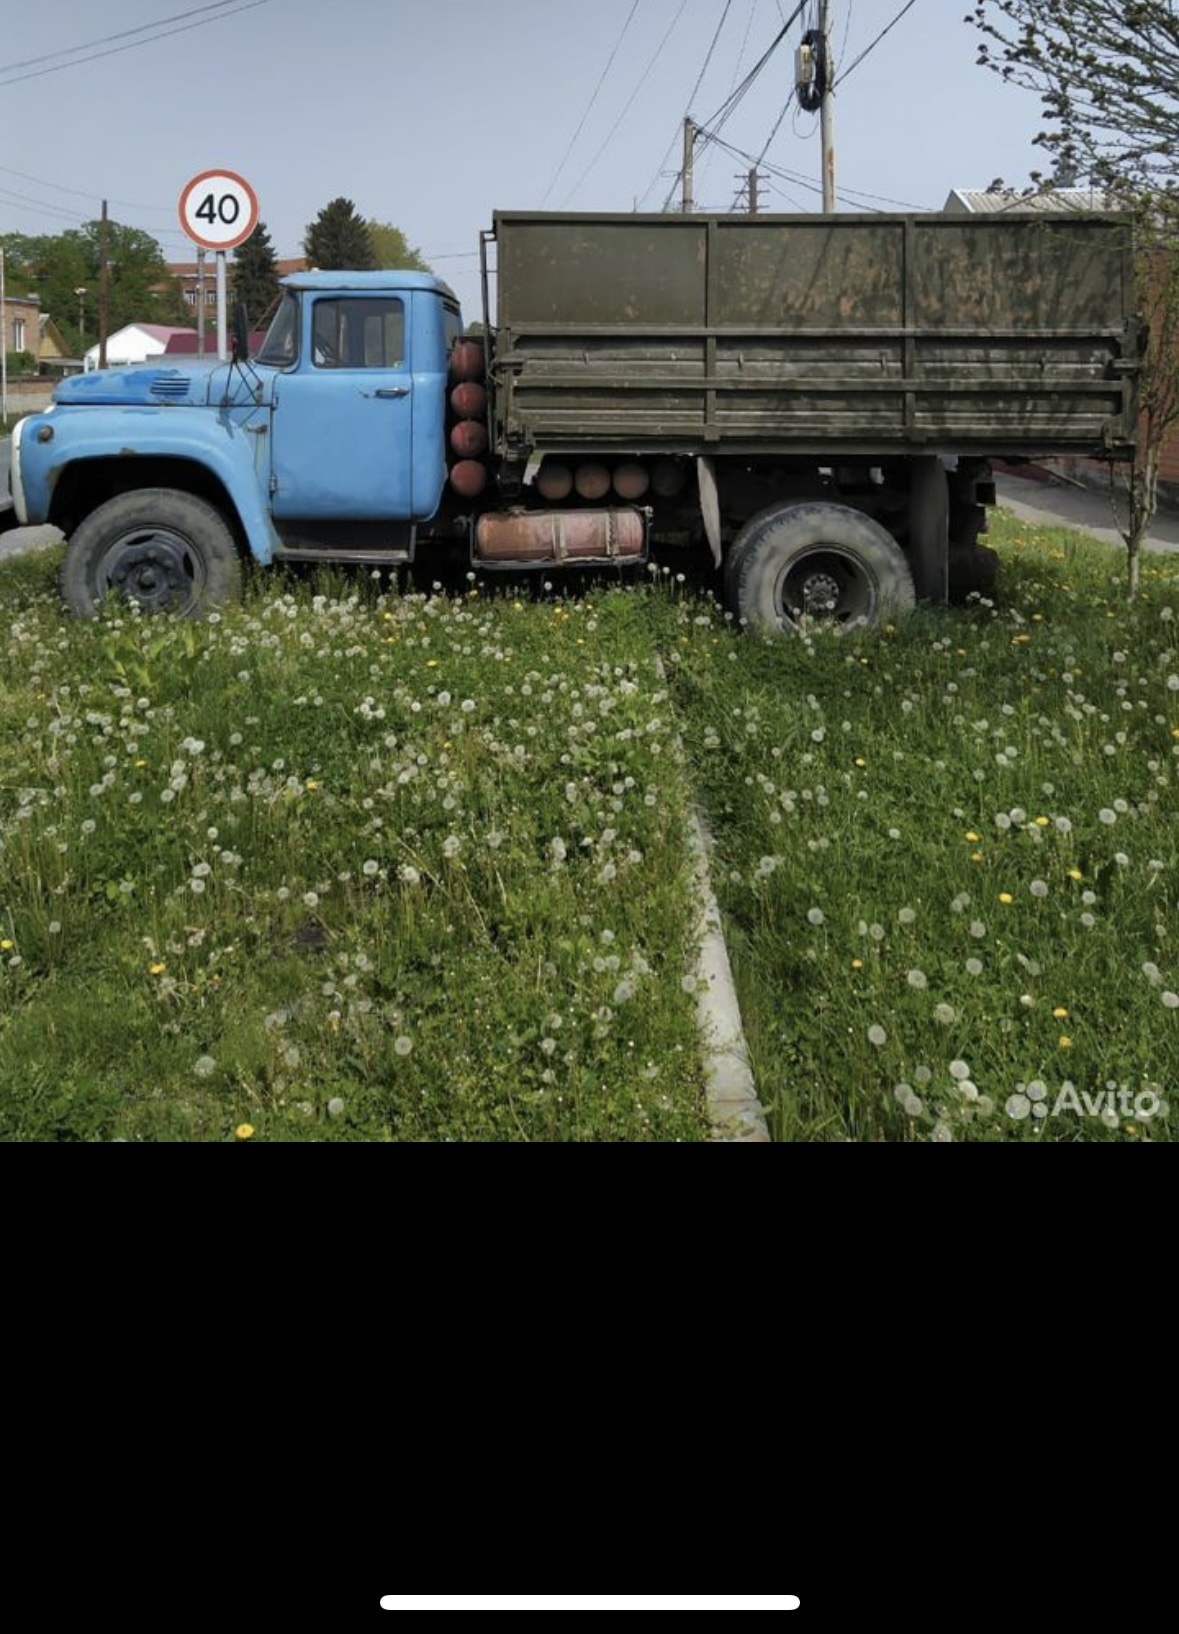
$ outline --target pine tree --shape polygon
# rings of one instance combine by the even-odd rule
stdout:
[[[236,252],[233,277],[235,303],[244,305],[252,323],[259,324],[277,300],[280,293],[276,256],[265,222],[259,222],[255,232]]]
[[[304,242],[305,253],[311,266],[320,270],[375,270],[375,256],[368,227],[351,200],[339,197],[323,208],[314,222],[308,227]]]

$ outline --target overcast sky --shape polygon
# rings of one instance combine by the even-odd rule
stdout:
[[[471,316],[477,315],[477,237],[495,208],[660,209],[675,191],[684,114],[710,124],[796,9],[792,0],[610,0],[229,0],[216,7],[203,0],[3,0],[0,29],[0,232],[53,233],[94,217],[106,196],[114,218],[152,232],[170,259],[192,258],[175,213],[185,181],[214,166],[238,171],[254,185],[279,255],[298,255],[306,225],[332,197],[349,196],[365,216],[394,221],[458,289]],[[1021,185],[1043,157],[1030,141],[1039,126],[1036,101],[975,66],[978,35],[962,21],[968,0],[920,0],[854,70],[855,61],[904,8],[904,0],[831,0],[837,58],[848,76],[835,98],[839,188],[843,208],[940,208],[953,187],[985,187],[996,175]],[[795,48],[817,8],[814,0],[720,133],[745,155],[760,156],[792,93]],[[788,111],[765,157],[781,174],[766,177],[766,208],[815,210],[821,163],[816,117]],[[695,195],[700,209],[733,209],[748,162],[713,146],[700,159]],[[146,45],[135,31],[147,25],[175,31]]]

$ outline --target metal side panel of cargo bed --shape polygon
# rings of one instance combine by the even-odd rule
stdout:
[[[1114,215],[696,216],[582,215],[503,212],[495,217],[498,314],[493,367],[493,433],[500,458],[523,459],[535,450],[829,455],[945,449],[991,454],[1128,452],[1133,437],[1139,329],[1134,317],[1132,237],[1128,219]]]

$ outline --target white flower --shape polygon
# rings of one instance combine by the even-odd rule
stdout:
[[[907,977],[908,985],[912,988],[918,991],[925,991],[928,987],[928,980],[924,972],[918,969],[913,969],[908,972]]]
[[[875,1025],[868,1029],[868,1040],[874,1047],[881,1048],[887,1043],[888,1036],[884,1028],[878,1025]]]
[[[211,1077],[216,1069],[216,1062],[211,1056],[203,1056],[196,1061],[193,1070],[195,1075],[203,1079]]]
[[[825,925],[826,921],[824,913],[819,908],[814,908],[807,914],[808,922],[812,927],[819,928]]]
[[[402,1036],[397,1038],[394,1044],[394,1051],[397,1056],[401,1058],[408,1058],[412,1053],[414,1045],[411,1039],[405,1036]]]

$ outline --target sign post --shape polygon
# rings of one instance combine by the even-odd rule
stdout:
[[[252,186],[239,175],[229,170],[212,170],[201,173],[189,182],[181,195],[179,213],[184,233],[201,249],[216,253],[217,331],[219,360],[226,361],[229,355],[227,331],[227,253],[244,243],[255,231],[259,217],[258,198]],[[204,299],[201,290],[197,298]]]

